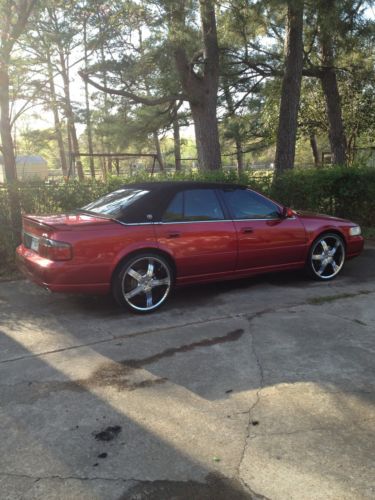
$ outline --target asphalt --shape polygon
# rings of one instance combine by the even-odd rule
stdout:
[[[375,495],[375,246],[368,246],[362,256],[347,263],[341,275],[331,283],[312,282],[300,272],[266,275],[258,278],[180,289],[162,310],[145,317],[121,311],[108,297],[53,295],[25,281],[0,283],[0,499],[98,499],[217,500],[256,499],[373,499]]]

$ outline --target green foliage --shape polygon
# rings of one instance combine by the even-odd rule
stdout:
[[[341,167],[337,166],[319,169],[303,170],[296,169],[287,172],[276,181],[271,188],[270,195],[283,203],[296,209],[309,210],[352,219],[366,226],[375,226],[375,169],[370,167]]]
[[[351,219],[369,228],[367,234],[372,234],[370,229],[375,227],[375,169],[368,167],[338,167],[320,169],[296,170],[288,171],[273,182],[272,174],[265,172],[246,172],[239,178],[236,171],[202,172],[194,172],[174,174],[158,174],[153,180],[190,180],[220,182],[239,182],[250,186],[256,190],[295,209],[328,214]],[[68,212],[84,205],[97,198],[130,182],[150,180],[150,173],[142,172],[134,176],[125,178],[111,177],[106,182],[98,181],[79,182],[73,181],[62,184],[45,184],[41,183],[25,184],[19,183],[18,187],[22,209],[26,213],[47,214]],[[2,264],[0,268],[0,278],[4,267],[11,270],[14,268],[13,259],[14,249],[12,235],[20,228],[11,228],[7,190],[3,187],[0,191],[0,256]]]

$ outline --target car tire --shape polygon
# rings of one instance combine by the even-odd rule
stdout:
[[[172,291],[174,280],[174,273],[171,265],[166,258],[157,253],[149,252],[142,252],[134,255],[122,262],[114,275],[112,289],[112,294],[119,305],[139,314],[146,314],[155,311],[164,304]]]
[[[309,252],[307,263],[307,268],[310,276],[319,281],[328,281],[334,279],[340,272],[344,266],[346,254],[344,241],[342,237],[335,233],[324,233],[314,240]]]

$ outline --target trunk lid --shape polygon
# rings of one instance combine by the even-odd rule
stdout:
[[[67,213],[69,214],[50,215],[46,216],[30,215],[23,215],[23,227],[25,231],[41,236],[45,233],[50,233],[56,231],[69,231],[77,229],[86,229],[93,226],[113,224],[114,220],[104,216],[94,214],[82,213]]]

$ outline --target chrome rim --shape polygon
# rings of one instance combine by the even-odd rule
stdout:
[[[168,266],[161,260],[153,256],[151,257],[142,257],[132,262],[126,270],[122,280],[122,290],[123,296],[128,305],[135,310],[147,312],[152,310],[161,305],[166,298],[171,288],[171,275]]]
[[[322,279],[329,279],[337,275],[340,271],[344,263],[345,257],[345,249],[342,240],[334,235],[327,235],[316,242],[312,250],[311,259],[312,269],[317,276]]]

